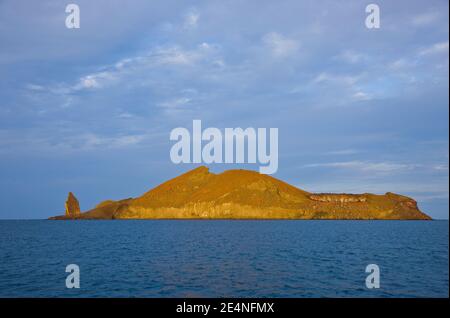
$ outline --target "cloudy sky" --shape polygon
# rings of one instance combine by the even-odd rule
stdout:
[[[201,119],[204,127],[279,127],[279,170],[274,176],[307,190],[329,192],[395,192],[415,197],[423,211],[437,218],[448,218],[449,107],[448,76],[449,67],[448,0],[414,1],[376,1],[381,10],[381,29],[367,29],[365,25],[367,1],[355,0],[217,1],[76,0],[81,12],[81,29],[65,28],[67,1],[0,0],[0,218],[43,218],[63,212],[67,191],[74,191],[84,211],[102,200],[137,196],[164,181],[194,167],[190,164],[174,165],[170,160],[170,131],[176,127],[192,127],[192,119]],[[210,167],[213,172],[239,167],[257,170],[259,165],[216,165]]]

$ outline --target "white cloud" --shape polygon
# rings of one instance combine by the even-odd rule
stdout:
[[[196,60],[200,58],[199,52],[191,51],[185,51],[178,47],[172,47],[168,48],[162,48],[158,49],[155,53],[156,59],[159,64],[185,65],[193,64]]]
[[[449,168],[448,164],[437,164],[439,165],[434,165],[433,168],[434,169],[438,171],[448,171],[449,169]]]
[[[136,58],[126,58],[122,59],[115,64],[115,68],[119,70],[124,68],[126,66],[138,59],[140,58],[138,57],[134,57]]]
[[[65,155],[80,152],[86,152],[113,149],[121,149],[133,147],[137,147],[142,143],[148,140],[155,138],[156,134],[149,132],[121,134],[115,135],[105,135],[93,132],[81,132],[71,131],[64,129],[53,129],[49,130],[31,131],[32,130],[21,131],[19,135],[16,131],[12,131],[0,130],[0,153],[16,153],[27,152],[40,153],[50,155]],[[158,136],[159,140],[162,137]]]
[[[26,87],[27,89],[35,91],[41,91],[45,90],[45,87],[41,86],[42,85],[31,84],[27,84]]]
[[[353,149],[341,149],[343,150],[338,150],[330,151],[325,154],[329,155],[351,155],[360,153],[360,151]]]
[[[104,71],[90,74],[81,77],[76,84],[66,88],[68,94],[69,93],[74,92],[85,89],[94,89],[103,87],[109,83],[116,79],[113,71]]]
[[[378,162],[356,161],[348,161],[344,162],[320,163],[304,165],[303,168],[308,168],[327,167],[348,169],[369,172],[395,172],[414,169],[420,165],[410,164],[403,164],[387,162]]]
[[[100,86],[98,82],[95,78],[89,76],[82,79],[81,80],[81,86],[85,88],[96,88]]]
[[[413,17],[411,21],[414,26],[427,26],[432,24],[437,21],[440,17],[440,14],[437,12],[427,12]]]
[[[159,104],[157,105],[164,108],[168,108],[170,109],[183,107],[191,102],[191,100],[190,98],[182,97],[183,98],[179,98],[173,99]]]
[[[153,61],[158,64],[163,65],[191,65],[197,62],[204,61],[210,58],[213,59],[219,48],[215,45],[204,42],[191,50],[182,49],[182,48],[178,46],[162,47],[155,49],[146,60],[151,63],[153,59]]]
[[[281,58],[293,55],[298,51],[299,47],[299,43],[292,39],[286,37],[276,32],[271,32],[263,36],[263,40],[264,44],[268,47],[273,55],[278,58]]]
[[[115,148],[119,148],[126,147],[139,144],[140,142],[144,140],[145,136],[143,135],[127,135],[125,136],[120,136],[116,138],[111,141],[111,146]]]
[[[433,45],[429,47],[423,49],[419,51],[419,56],[431,55],[444,53],[448,54],[449,50],[449,41],[443,41],[445,42],[440,42]]]
[[[344,75],[336,75],[330,74],[326,72],[323,72],[319,74],[313,79],[312,83],[317,84],[328,82],[338,83],[339,84],[354,85],[359,80],[360,76]]]
[[[66,101],[64,105],[69,105],[74,100],[70,95],[80,91],[98,89],[129,80],[143,77],[143,69],[155,68],[191,66],[197,63],[208,63],[215,69],[222,69],[226,66],[219,52],[219,46],[204,42],[191,49],[185,49],[177,45],[156,47],[143,54],[124,58],[108,66],[102,66],[100,71],[81,76],[72,83],[62,83],[52,84],[47,86],[34,84],[28,84],[24,87],[31,91],[46,91],[51,94],[65,97]],[[71,102],[67,102],[70,98]]]
[[[388,68],[395,71],[400,70],[407,69],[415,66],[416,64],[416,62],[408,60],[409,59],[404,58],[400,58],[388,64]]]
[[[219,50],[218,46],[204,42],[191,49],[185,49],[177,45],[166,46],[162,46],[151,49],[148,53],[143,55],[124,59],[115,64],[115,70],[128,70],[138,66],[138,70],[142,67],[151,67],[169,65],[192,65],[198,62],[205,61],[209,59],[213,60],[217,54]]]
[[[348,63],[353,64],[361,62],[367,59],[367,56],[363,54],[359,53],[355,51],[350,50],[346,50],[339,55],[335,57],[336,59],[344,61]]]
[[[130,119],[136,117],[132,114],[127,112],[125,112],[118,114],[117,117],[123,119]]]
[[[144,134],[133,134],[113,136],[105,136],[98,134],[89,132],[74,136],[69,136],[64,138],[61,143],[53,145],[47,145],[53,150],[59,149],[64,150],[67,152],[74,151],[92,151],[108,149],[117,149],[126,148],[137,145],[143,141],[147,136]]]
[[[370,95],[364,92],[360,91],[359,91],[352,95],[352,97],[353,99],[359,101],[365,101],[370,100],[373,98]]]
[[[192,10],[185,15],[183,27],[186,29],[192,29],[197,27],[199,19],[200,19],[200,14],[196,11],[198,10]]]

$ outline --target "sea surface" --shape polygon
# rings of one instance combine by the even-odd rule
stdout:
[[[0,297],[449,297],[449,221],[230,221],[168,220],[100,221],[58,221],[35,220],[31,221],[0,221]],[[66,266],[70,264],[77,264],[80,269],[80,289],[66,289]],[[380,271],[380,289],[366,289],[367,264],[378,264]]]

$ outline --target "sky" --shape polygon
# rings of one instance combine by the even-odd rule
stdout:
[[[67,193],[73,191],[85,211],[103,200],[136,197],[157,185],[199,165],[171,163],[169,151],[173,144],[169,139],[170,131],[178,126],[192,129],[192,121],[200,118],[204,127],[279,128],[279,168],[273,176],[306,190],[322,192],[379,193],[394,192],[414,197],[423,211],[434,218],[448,219],[449,213],[449,90],[449,21],[447,0],[372,1],[380,7],[380,29],[368,29],[365,24],[367,0],[208,1],[84,0],[70,1],[48,1],[0,0],[0,219],[33,219],[62,214]],[[67,29],[65,7],[69,2],[80,6],[80,29]],[[234,168],[258,170],[259,164],[212,164],[209,169],[215,173]]]

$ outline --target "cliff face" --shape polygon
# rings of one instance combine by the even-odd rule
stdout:
[[[206,167],[199,167],[164,183],[151,190],[139,197],[115,201],[110,200],[102,202],[93,209],[76,216],[77,219],[162,219],[166,218],[183,219],[191,218],[210,219],[389,219],[417,219],[426,220],[430,218],[418,209],[416,201],[410,198],[392,193],[387,193],[383,195],[367,194],[315,194],[304,191],[272,177],[252,171],[242,170],[231,170],[218,174],[210,173]],[[54,219],[67,219],[63,215]]]
[[[79,202],[72,192],[69,192],[68,197],[65,203],[65,217],[70,218],[75,218],[79,217],[81,213],[80,211]]]

